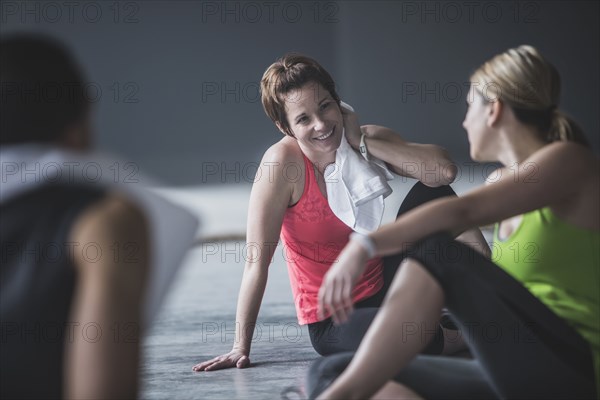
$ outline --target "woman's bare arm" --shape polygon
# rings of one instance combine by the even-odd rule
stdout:
[[[196,371],[207,371],[235,367],[242,368],[249,365],[249,357],[253,333],[268,277],[268,268],[278,242],[284,214],[292,196],[293,184],[285,175],[286,168],[293,157],[290,153],[290,149],[278,143],[266,152],[261,163],[260,168],[253,186],[249,206],[247,230],[247,251],[243,276],[237,303],[235,340],[232,350],[228,353],[198,364],[192,368]]]
[[[446,150],[439,146],[431,144],[420,144],[407,142],[401,138],[399,134],[388,128],[376,125],[367,125],[359,126],[357,115],[343,106],[342,109],[346,137],[352,148],[359,149],[361,135],[365,134],[365,143],[369,154],[384,161],[393,171],[399,175],[416,179],[428,186],[435,187],[449,184],[456,178],[457,168],[450,158]]]
[[[574,201],[583,196],[590,195],[598,197],[597,183],[598,173],[598,162],[590,152],[577,144],[567,143],[554,143],[546,146],[520,165],[516,173],[503,175],[496,183],[472,191],[462,197],[454,198],[443,198],[426,203],[403,215],[394,222],[384,226],[368,236],[374,241],[377,256],[393,254],[406,250],[420,240],[436,232],[448,232],[455,236],[470,228],[487,225],[501,220],[546,206]],[[331,312],[332,318],[342,320],[352,312],[352,306],[348,302],[347,294],[352,290],[346,286],[354,283],[364,270],[366,263],[366,250],[358,243],[352,240],[340,254],[339,262],[332,266],[324,278],[319,295],[320,310]],[[588,214],[597,216],[597,207],[589,206]],[[597,224],[597,220],[591,219],[591,224]],[[596,185],[596,190],[590,190],[592,185]],[[599,229],[591,225],[590,229]]]
[[[386,162],[397,175],[416,179],[428,186],[434,187],[451,184],[457,173],[457,167],[451,160],[447,151],[439,145],[413,143],[404,141],[396,132],[388,128],[375,125],[366,125],[361,127],[361,131],[366,134],[365,143],[369,153]]]
[[[546,206],[551,206],[573,201],[584,193],[584,187],[598,177],[598,163],[587,149],[577,144],[563,142],[547,145],[522,163],[510,173],[504,173],[496,183],[476,189],[459,198],[440,199],[426,204],[401,217],[398,221],[383,227],[372,235],[380,255],[391,254],[435,232],[446,231],[456,235],[469,228],[487,225]]]
[[[137,394],[140,351],[142,302],[148,268],[148,232],[145,218],[139,210],[125,199],[115,196],[110,196],[79,216],[72,229],[71,238],[77,249],[89,248],[91,252],[99,249],[100,253],[88,256],[82,251],[74,252],[74,261],[78,276],[70,319],[74,323],[72,334],[65,337],[65,397],[77,399],[118,398],[135,398]]]

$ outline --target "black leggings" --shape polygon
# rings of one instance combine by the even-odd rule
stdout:
[[[453,240],[449,235],[440,233],[420,242],[407,256],[419,261],[441,286],[444,292],[446,304],[475,357],[471,360],[437,356],[419,355],[393,378],[427,399],[471,399],[494,398],[529,399],[533,398],[556,399],[596,398],[592,352],[589,343],[563,320],[543,304],[522,285],[494,263],[469,247]],[[342,353],[318,360],[311,368],[308,382],[309,394],[313,397],[324,390],[342,372],[352,359],[353,353]]]
[[[334,325],[331,318],[308,325],[310,339],[314,349],[321,355],[326,355],[349,351],[355,351],[358,347],[380,307],[401,262],[405,255],[401,253],[383,258],[383,275],[384,285],[381,290],[374,295],[355,304],[355,309],[346,323],[338,326]],[[418,181],[408,193],[398,211],[399,216],[418,206],[435,199],[447,196],[457,196],[450,186],[444,186],[435,188],[427,187]],[[443,349],[444,338],[442,331],[439,327],[428,347],[424,350],[424,354],[440,354]]]

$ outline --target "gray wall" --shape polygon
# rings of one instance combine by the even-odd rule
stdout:
[[[395,128],[410,140],[439,143],[448,148],[457,160],[469,160],[468,143],[462,124],[466,110],[465,100],[470,73],[486,60],[505,49],[523,44],[535,45],[557,68],[562,76],[562,108],[580,122],[597,152],[599,147],[600,110],[599,55],[599,2],[562,1],[440,2],[349,1],[342,4],[338,61],[341,66],[338,81],[346,96],[360,112],[365,122],[376,122]]]
[[[598,152],[600,83],[598,3],[585,1],[515,2],[373,1],[317,2],[309,1],[259,2],[163,1],[120,2],[116,8],[113,1],[77,2],[73,7],[61,2],[2,2],[0,34],[21,30],[43,31],[64,40],[76,53],[95,88],[100,88],[96,108],[97,147],[136,161],[142,169],[171,185],[192,185],[228,181],[249,181],[262,152],[281,136],[262,110],[256,87],[265,68],[286,51],[301,51],[316,58],[335,76],[341,96],[357,108],[363,123],[378,123],[394,128],[409,140],[438,143],[448,148],[457,161],[468,160],[468,143],[461,126],[469,73],[483,61],[506,48],[525,43],[535,45],[557,66],[563,77],[562,107],[580,122]]]

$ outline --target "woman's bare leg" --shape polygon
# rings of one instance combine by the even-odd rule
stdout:
[[[383,305],[366,334],[353,360],[344,372],[319,398],[324,399],[364,399],[373,395],[424,348],[435,333],[439,321],[440,311],[444,303],[444,295],[441,287],[420,263],[409,258],[404,260],[392,283]]]
[[[411,400],[421,400],[422,398],[416,393],[407,387],[403,385],[393,381],[389,381],[371,398],[374,400],[390,400],[394,399]]]

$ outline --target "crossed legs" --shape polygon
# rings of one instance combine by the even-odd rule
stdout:
[[[322,392],[325,398],[364,398],[376,395],[410,396],[417,394],[426,398],[583,398],[595,397],[592,359],[589,345],[578,333],[537,299],[522,285],[485,257],[444,234],[437,234],[418,244],[398,273],[380,311],[353,358],[351,353],[345,353],[319,360],[312,369],[309,378],[309,389],[312,397]],[[418,355],[430,339],[429,330],[436,323],[443,303],[449,308],[475,357],[471,360],[438,356]],[[384,385],[392,379],[398,384]]]

